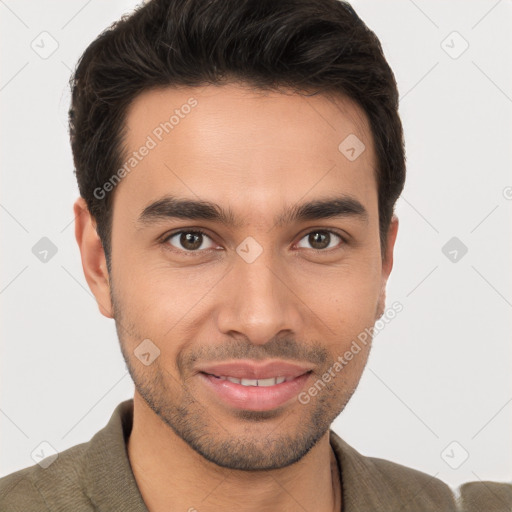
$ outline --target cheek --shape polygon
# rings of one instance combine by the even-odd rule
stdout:
[[[125,272],[119,272],[115,283],[116,294],[120,295],[123,308],[123,315],[129,318],[131,322],[136,323],[140,331],[144,330],[148,337],[162,340],[171,336],[192,318],[196,316],[202,311],[206,293],[210,290],[214,291],[216,283],[219,279],[218,270],[212,267],[208,270],[195,268],[172,268],[169,264],[143,265],[139,263],[140,269],[136,269],[135,265],[126,265]]]
[[[329,324],[334,333],[330,351],[336,357],[344,355],[348,350],[347,361],[353,356],[353,360],[348,364],[346,373],[353,372],[356,376],[362,370],[366,361],[371,343],[371,329],[374,325],[376,318],[376,312],[379,293],[374,281],[367,284],[361,282],[358,286],[337,294],[331,302],[331,320]],[[351,356],[350,351],[357,354]]]
[[[347,323],[356,325],[365,324],[373,317],[380,293],[381,285],[381,274],[379,265],[369,258],[365,261],[361,258],[357,258],[357,261],[349,261],[333,268],[311,267],[295,274],[296,289],[301,290],[300,294],[313,308],[340,320],[343,324]]]

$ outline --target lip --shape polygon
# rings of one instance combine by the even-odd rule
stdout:
[[[256,379],[263,379],[277,377],[296,378],[312,370],[313,367],[305,365],[299,365],[294,363],[283,361],[257,362],[245,360],[239,360],[237,361],[199,366],[196,371],[217,376],[228,376],[237,378]]]
[[[292,380],[270,386],[261,387],[257,386],[245,386],[241,384],[234,383],[227,380],[222,380],[217,377],[202,372],[197,375],[211,392],[212,392],[223,402],[227,405],[239,409],[254,411],[264,411],[274,409],[285,404],[298,395],[311,376],[311,372],[305,373],[292,379]]]

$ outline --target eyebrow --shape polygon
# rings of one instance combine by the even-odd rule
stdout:
[[[216,222],[229,227],[240,228],[243,224],[230,208],[226,209],[215,203],[202,200],[183,199],[171,195],[167,195],[145,207],[137,219],[137,224],[140,229],[168,219],[205,220]],[[348,217],[355,218],[364,222],[368,222],[368,213],[364,206],[356,198],[346,195],[319,199],[295,205],[274,218],[274,225],[278,227],[297,222]]]

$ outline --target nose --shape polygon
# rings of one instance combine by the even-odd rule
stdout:
[[[222,283],[221,302],[217,318],[219,330],[225,334],[243,334],[254,344],[264,344],[283,331],[287,331],[295,333],[300,332],[303,315],[299,314],[302,307],[301,301],[293,290],[293,281],[287,270],[272,261],[272,253],[263,251],[261,255],[250,263],[239,257]]]

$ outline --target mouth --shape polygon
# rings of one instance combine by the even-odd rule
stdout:
[[[273,377],[263,379],[241,378],[234,377],[230,376],[209,374],[205,372],[200,372],[205,374],[221,380],[226,380],[233,383],[238,384],[245,386],[270,387],[285,382],[289,382],[293,380],[298,377],[287,377],[283,376]]]
[[[234,408],[255,411],[262,411],[271,410],[284,405],[296,398],[312,374],[312,369],[297,376],[279,376],[256,379],[223,375],[217,375],[202,371],[197,374],[206,386],[207,390],[213,394],[217,401]]]

